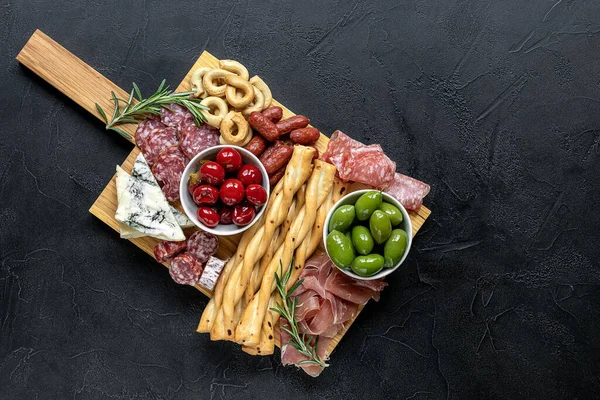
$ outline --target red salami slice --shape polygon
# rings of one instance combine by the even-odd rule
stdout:
[[[216,236],[210,233],[203,231],[197,231],[188,238],[187,243],[188,252],[196,258],[198,262],[203,264],[207,262],[209,258],[217,252],[219,244]]]
[[[142,144],[152,130],[165,127],[167,126],[162,123],[159,115],[150,115],[139,123],[138,127],[136,131],[135,138],[136,145],[140,148],[142,148]]]
[[[334,165],[339,169],[341,165],[343,165],[345,161],[344,155],[350,150],[354,148],[363,147],[363,144],[351,138],[337,129],[332,135],[327,147],[326,151],[322,154],[321,159]]]
[[[173,241],[162,241],[157,244],[154,248],[154,254],[157,261],[162,263],[169,260],[186,249],[187,247],[186,241],[181,241],[177,242]]]
[[[140,147],[148,163],[152,166],[155,162],[160,152],[164,149],[170,146],[177,145],[178,143],[177,132],[175,128],[169,127],[158,128],[151,131],[142,143]]]
[[[352,181],[366,184],[378,188],[388,187],[393,182],[396,164],[385,155],[380,145],[376,144],[372,145],[352,148],[345,153],[346,160],[338,170],[340,178],[346,181]]]
[[[198,127],[192,120],[192,123],[185,126],[180,132],[180,142],[179,146],[182,151],[188,158],[192,158],[202,151],[208,148],[219,144],[219,129],[211,126],[205,123]]]
[[[422,182],[415,179],[399,173],[395,173],[394,181],[391,185],[385,192],[396,198],[407,210],[414,210],[421,207],[423,199],[430,191],[430,186]]]
[[[161,111],[161,119],[162,123],[168,126],[176,128],[182,119],[186,118],[186,116],[191,114],[186,108],[177,104],[170,104],[169,107],[171,109],[163,108]]]
[[[186,252],[179,255],[173,258],[170,263],[169,272],[174,281],[179,284],[188,285],[193,286],[199,279],[203,270],[202,266],[193,256]]]
[[[152,173],[160,185],[167,200],[174,201],[179,199],[179,186],[182,175],[188,161],[177,145],[173,145],[162,150],[156,159],[155,163],[152,168]]]

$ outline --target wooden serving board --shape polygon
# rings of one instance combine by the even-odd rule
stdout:
[[[127,98],[128,94],[42,32],[37,29],[18,55],[17,60],[99,119],[103,121],[95,106],[97,102],[105,110],[112,110],[114,106],[110,100],[112,91],[120,98]],[[117,207],[116,180],[115,174],[90,209],[91,213],[118,232],[119,224],[114,218]],[[191,91],[189,79],[194,70],[200,67],[217,67],[218,59],[204,50],[175,91]],[[217,257],[224,259],[234,254],[241,235],[219,237],[220,247]],[[430,210],[423,206],[417,211],[409,212],[413,230],[414,237],[430,214]],[[152,257],[154,247],[158,240],[147,237],[128,239]],[[131,172],[135,158],[139,153],[139,148],[135,147],[121,166],[125,171]],[[316,145],[321,155],[325,150],[330,139],[322,134]],[[123,130],[132,136],[130,142],[134,143],[133,139],[137,124],[120,125]],[[329,354],[335,348],[347,330],[345,329],[331,343]],[[290,110],[274,100],[273,104],[282,107],[284,119],[294,115]],[[213,293],[199,286],[195,287],[210,298]],[[351,185],[350,191],[365,187],[360,185]],[[259,71],[252,71],[252,75]]]

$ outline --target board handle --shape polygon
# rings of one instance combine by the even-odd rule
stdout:
[[[128,98],[129,94],[63,47],[41,31],[36,30],[16,57],[18,61],[104,123],[103,119],[95,107],[97,102],[110,117],[114,104],[110,99],[112,90],[118,98]],[[134,139],[137,124],[123,124],[118,127],[131,136],[130,142],[135,144]]]

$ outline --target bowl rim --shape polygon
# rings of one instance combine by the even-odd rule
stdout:
[[[384,201],[391,203],[400,209],[403,216],[403,228],[406,232],[408,237],[407,247],[401,260],[392,268],[384,268],[376,274],[368,277],[359,276],[350,269],[342,269],[335,266],[336,269],[353,278],[359,280],[374,280],[383,278],[389,275],[399,268],[405,261],[412,247],[412,223],[410,219],[410,216],[404,206],[396,199],[387,193],[381,191]],[[326,217],[323,228],[323,246],[329,258],[329,255],[326,243],[326,239],[329,233],[329,223],[334,211],[345,203],[349,198],[354,196],[358,197],[367,192],[380,191],[376,189],[360,189],[347,194],[338,200],[329,211]]]
[[[239,146],[238,145],[218,145],[212,146],[202,151],[192,158],[187,164],[183,172],[179,187],[180,201],[182,207],[185,214],[192,222],[196,227],[202,230],[218,236],[232,236],[244,232],[256,223],[261,217],[265,211],[270,197],[270,185],[267,172],[263,165],[257,157],[249,151]],[[195,208],[191,216],[189,211],[186,206],[187,202],[183,201],[185,195],[189,196],[186,177],[191,173],[192,166],[196,164],[201,159],[206,158],[206,154],[215,152],[215,156],[221,148],[232,148],[238,151],[243,157],[250,158],[255,166],[261,171],[262,179],[261,185],[267,191],[267,201],[265,205],[261,206],[254,219],[250,224],[240,227],[234,230],[224,231],[218,229],[219,225],[214,228],[208,227],[198,221],[195,214],[198,206],[194,203]],[[211,161],[215,161],[213,156]]]

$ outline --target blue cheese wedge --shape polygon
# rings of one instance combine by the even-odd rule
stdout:
[[[221,260],[218,258],[211,256],[210,257],[205,266],[203,272],[199,281],[199,285],[209,290],[213,290],[222,271],[226,263],[226,261]]]
[[[153,186],[160,187],[153,175],[150,167],[144,157],[142,153],[139,153],[134,163],[134,164],[131,176],[138,179],[148,184]],[[174,216],[181,228],[186,228],[195,226],[193,222],[189,218],[174,207],[170,206],[172,212]]]
[[[154,179],[155,185],[138,176],[131,176],[118,166],[116,179],[118,206],[115,216],[116,220],[130,229],[122,230],[122,237],[129,238],[143,236],[149,236],[164,240],[175,241],[185,240],[185,236],[160,188]]]

